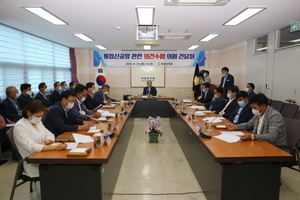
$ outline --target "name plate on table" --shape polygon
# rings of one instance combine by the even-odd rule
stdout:
[[[186,114],[186,119],[190,119],[190,115],[188,114]]]
[[[109,146],[111,142],[111,138],[108,136],[106,136],[105,139],[104,145],[105,145]]]
[[[148,95],[142,95],[142,98],[148,98]]]
[[[198,133],[201,129],[201,125],[200,124],[196,124],[196,127],[195,128]]]
[[[114,130],[118,130],[119,128],[119,126],[117,122],[114,126]]]

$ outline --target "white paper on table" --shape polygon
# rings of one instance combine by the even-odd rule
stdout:
[[[236,136],[243,135],[244,135],[244,133],[240,131],[221,131],[222,134],[227,134]]]
[[[76,143],[85,143],[94,142],[93,139],[89,136],[79,134],[73,133],[72,134]]]
[[[108,111],[105,111],[101,113],[101,117],[108,117],[106,116],[111,117],[115,117],[115,114]],[[100,118],[99,117],[99,119],[100,119]]]
[[[97,129],[96,128],[96,126],[91,126],[89,130],[89,131]]]
[[[225,118],[221,117],[207,117],[201,120],[206,121],[208,121],[210,123],[216,123],[223,122],[221,121]]]
[[[69,152],[80,153],[86,153],[88,149],[89,148],[75,148],[73,149]]]
[[[66,150],[67,149],[73,149],[77,147],[78,143],[65,143],[67,146]],[[57,145],[62,143],[52,143],[52,145]]]
[[[92,130],[89,130],[88,133],[96,133],[100,132],[100,129],[96,129]]]
[[[197,111],[196,110],[195,115],[201,115],[199,116],[205,115],[205,113],[201,111]]]
[[[222,134],[217,136],[212,136],[216,138],[224,141],[230,143],[238,142],[240,139],[240,137],[235,135],[226,134]]]
[[[107,112],[105,110],[98,110],[96,111],[100,113]]]
[[[103,121],[107,121],[107,118],[105,117],[101,117],[96,120]]]
[[[193,101],[190,99],[183,99],[182,102],[185,103],[191,103]]]
[[[192,106],[189,108],[195,109],[206,110],[205,106]]]
[[[204,113],[212,113],[212,111],[201,111]]]

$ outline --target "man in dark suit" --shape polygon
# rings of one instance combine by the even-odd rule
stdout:
[[[222,76],[220,86],[221,86],[226,89],[226,93],[228,88],[228,87],[232,85],[234,85],[234,77],[230,74],[229,73],[229,69],[227,67],[223,67],[222,70],[221,69],[223,75]]]
[[[207,103],[212,101],[212,99],[214,96],[214,94],[212,90],[210,90],[210,83],[206,82],[202,84],[202,95],[200,99],[197,99],[197,102],[203,103]]]
[[[255,89],[255,85],[252,83],[247,83],[246,90],[246,92],[248,92],[249,99],[254,96],[257,94],[252,91]]]
[[[218,110],[217,109],[216,114],[220,114],[222,117],[226,118],[226,119],[230,117],[233,112],[234,112],[238,105],[236,96],[239,91],[239,88],[237,86],[233,85],[228,87],[227,98],[229,99],[228,102],[222,110]]]
[[[69,84],[69,90],[75,91],[74,90],[77,84],[73,81],[72,80]]]
[[[103,104],[101,105],[110,104],[112,102],[120,102],[120,100],[116,100],[107,96],[109,89],[110,91],[110,86],[108,85],[103,85],[99,91],[95,93],[94,99],[96,104],[98,105]]]
[[[147,82],[147,87],[144,87],[143,91],[143,95],[148,95],[148,97],[155,96],[157,95],[157,91],[155,87],[152,86],[152,82],[153,81],[149,80]]]
[[[62,88],[59,82],[55,82],[54,85],[54,90],[51,95],[53,105],[54,103],[55,105],[55,103],[60,101],[60,93],[62,92]]]
[[[68,90],[61,93],[61,101],[52,106],[47,115],[44,122],[44,126],[57,137],[59,135],[65,132],[72,131],[89,130],[92,125],[93,127],[93,124],[89,122],[90,123],[84,123],[83,125],[81,120],[76,119],[76,117],[72,116],[69,111],[69,110],[73,108],[75,100],[75,93],[72,91]],[[74,124],[80,124],[82,125],[77,126]]]
[[[236,124],[247,122],[253,117],[252,109],[249,103],[248,93],[244,91],[239,91],[241,92],[238,92],[236,97],[238,104],[237,108],[235,110],[228,119],[230,121]]]
[[[45,94],[45,93],[47,89],[47,87],[46,83],[43,82],[39,84],[38,87],[39,91],[35,97],[35,100],[39,100],[43,103],[46,108],[51,107],[49,106],[53,106],[52,105]]]
[[[21,84],[20,89],[21,93],[22,92],[20,96],[19,96],[17,100],[19,103],[21,107],[21,109],[25,109],[24,108],[29,102],[33,100],[31,97],[32,93],[31,89],[31,85],[27,83],[23,83],[25,84]]]
[[[6,88],[6,93],[7,97],[1,104],[1,108],[3,112],[7,119],[8,119],[15,122],[22,118],[22,113],[21,106],[16,99],[17,99],[18,90],[13,86],[10,86]]]
[[[223,88],[219,87],[218,87],[214,89],[214,97],[213,97],[211,102],[205,103],[200,103],[200,105],[203,105],[208,109],[212,111],[214,111],[219,110],[224,108],[225,104],[225,100],[223,96],[222,97]]]
[[[84,104],[88,110],[92,110],[96,108],[98,106],[95,101],[94,98],[95,91],[95,87],[93,82],[89,82],[87,83],[86,84],[86,88],[88,93],[87,94],[86,98],[84,102]]]

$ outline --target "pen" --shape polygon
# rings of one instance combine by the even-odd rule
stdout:
[[[65,144],[63,141],[59,141],[60,143]]]

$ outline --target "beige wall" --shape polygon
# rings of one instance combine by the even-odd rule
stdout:
[[[239,86],[242,90],[245,88],[246,45],[246,41],[241,43],[237,44],[221,50],[209,51],[206,52],[206,62],[204,67],[200,67],[200,70],[203,69],[209,70],[212,83],[217,85],[220,83],[221,75],[221,68],[225,66],[229,68],[230,72],[235,78],[235,84]],[[165,67],[165,88],[157,88],[158,94],[159,95],[173,96],[178,99],[181,99],[190,97],[192,92],[192,83],[194,71],[194,67]],[[105,71],[108,83],[111,87],[109,94],[112,97],[118,99],[122,99],[124,94],[136,95],[142,93],[142,88],[130,88],[130,67],[105,67]],[[93,65],[93,51],[84,49],[76,49],[75,52],[77,64],[77,77],[80,83],[84,84],[88,82],[94,82],[95,78],[96,69]]]

